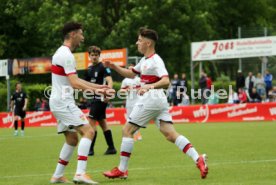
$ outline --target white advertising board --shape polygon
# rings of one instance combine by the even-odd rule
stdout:
[[[271,36],[267,37],[263,37],[249,38],[241,39],[221,40],[201,42],[193,42],[191,48],[192,61],[216,60],[222,59],[245,58],[250,57],[254,57],[271,56],[276,55],[276,36]]]

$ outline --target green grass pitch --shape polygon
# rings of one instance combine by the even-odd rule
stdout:
[[[192,160],[181,152],[175,145],[167,142],[154,125],[149,125],[147,129],[142,129],[143,140],[136,142],[134,148],[129,165],[129,176],[127,180],[115,179],[114,180],[105,178],[102,174],[103,171],[108,170],[118,165],[119,159],[119,154],[111,156],[104,156],[106,145],[103,135],[98,127],[98,136],[95,148],[95,156],[89,157],[88,166],[88,173],[92,175],[94,180],[101,184],[118,185],[258,185],[276,185],[276,126],[275,122],[245,122],[243,123],[219,123],[197,124],[175,124],[176,130],[188,138],[199,153],[207,152],[208,158],[209,174],[207,179],[202,180],[198,170]],[[55,126],[45,128],[26,128],[25,136],[13,137],[13,129],[0,129],[0,185],[49,185],[49,180],[55,169],[56,164],[61,147],[64,141],[63,135],[57,135]],[[74,154],[65,172],[66,177],[72,180],[76,167],[76,155],[77,149]],[[121,126],[111,126],[117,150],[120,150],[121,134]]]

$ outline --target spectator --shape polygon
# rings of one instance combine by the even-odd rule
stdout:
[[[77,106],[81,109],[87,109],[88,107],[88,103],[86,99],[82,97],[81,96],[78,104],[77,102]]]
[[[219,98],[217,93],[216,92],[212,92],[208,98],[208,103],[206,103],[211,105],[214,104],[218,104],[219,102]]]
[[[49,104],[45,98],[42,98],[41,107],[40,105],[39,111],[49,111],[50,110],[49,105]]]
[[[266,85],[264,81],[264,79],[260,73],[258,73],[255,81],[254,87],[256,88],[257,92],[261,97],[263,99],[265,99],[266,95],[265,89]]]
[[[238,73],[236,79],[236,90],[238,93],[239,88],[244,88],[245,86],[245,79],[244,75],[243,75],[241,70],[238,70]]]
[[[173,102],[173,89],[171,83],[170,86],[169,86],[167,91],[168,93],[168,102],[171,107],[173,105],[172,100]]]
[[[245,91],[241,88],[240,87],[238,93],[239,103],[246,103],[247,101],[247,95]]]
[[[182,103],[184,96],[185,98],[185,94],[187,97],[188,88],[187,90],[188,86],[188,81],[186,79],[186,74],[184,73],[182,73],[181,78],[179,82],[180,82],[179,91],[180,89],[180,100]]]
[[[250,95],[250,102],[253,103],[261,102],[262,100],[261,96],[259,95],[255,87],[254,89],[253,87],[252,92]]]
[[[211,78],[206,74],[205,73],[206,79],[206,81],[207,89],[211,90],[212,82]]]
[[[180,85],[180,81],[178,77],[178,74],[174,74],[173,80],[171,81],[172,91],[172,101],[174,106],[177,106],[179,102],[180,98],[178,98],[177,93],[178,89]]]
[[[41,106],[41,102],[40,98],[36,98],[36,100],[34,108],[35,111],[39,111],[39,109]]]
[[[267,69],[266,71],[266,75],[265,73],[264,79],[266,86],[266,95],[268,98],[268,93],[272,88],[272,81],[273,77]]]
[[[252,90],[254,86],[255,82],[255,76],[253,76],[252,72],[249,72],[247,78],[246,76],[245,85],[246,89],[249,95],[252,93]]]
[[[228,103],[230,104],[239,103],[239,98],[237,92],[233,91],[233,89],[230,89],[228,99]]]
[[[274,86],[272,90],[269,91],[268,96],[270,102],[276,102],[276,86]]]
[[[201,78],[199,80],[199,86],[201,93],[201,98],[202,104],[206,104],[208,102],[208,98],[206,96],[207,85],[207,81],[206,76],[204,72],[201,73]]]
[[[182,95],[181,104],[182,105],[190,105],[190,102],[189,97],[185,92],[180,95]]]

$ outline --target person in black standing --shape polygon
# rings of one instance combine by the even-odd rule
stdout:
[[[18,136],[18,122],[20,116],[21,122],[21,136],[24,136],[24,132],[25,124],[24,117],[25,119],[27,106],[28,101],[26,93],[22,91],[22,86],[20,82],[19,82],[17,83],[16,84],[16,89],[11,98],[11,104],[10,106],[11,110],[14,114],[14,127],[15,131],[14,132],[14,136]]]
[[[244,75],[243,75],[241,70],[238,70],[238,73],[236,79],[236,91],[237,93],[239,88],[244,88],[245,86],[245,79]]]
[[[179,104],[180,100],[180,98],[178,98],[178,87],[180,86],[180,82],[178,76],[178,74],[174,74],[174,76],[172,80],[171,79],[172,93],[172,101],[174,106],[177,106]]]
[[[94,146],[96,141],[97,135],[96,122],[98,121],[99,124],[103,131],[108,148],[104,154],[107,155],[112,154],[116,154],[117,152],[114,146],[114,144],[111,130],[110,129],[107,124],[106,119],[106,111],[108,99],[104,99],[100,96],[96,95],[92,97],[90,107],[89,117],[88,119],[95,132],[95,135],[92,141],[91,148],[90,146],[89,156],[95,155],[94,154]],[[101,52],[100,48],[96,46],[90,46],[88,49],[89,57],[92,63],[92,65],[88,67],[88,69],[85,75],[85,80],[94,83],[102,85],[106,83],[111,89],[113,85],[113,82],[111,76],[111,71],[109,68],[105,68],[102,63],[99,60]]]
[[[207,91],[207,81],[206,74],[203,72],[201,72],[201,76],[199,80],[199,87],[201,91],[201,101],[203,105],[207,103],[208,102]]]
[[[181,78],[179,82],[180,84],[180,99],[181,103],[184,97],[184,95],[188,93],[188,88],[187,90],[188,86],[188,81],[186,79],[186,75],[187,74],[183,73],[181,74]]]

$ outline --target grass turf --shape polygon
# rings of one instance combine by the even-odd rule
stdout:
[[[197,124],[175,124],[177,131],[187,137],[192,143],[199,153],[207,152],[208,158],[209,174],[207,179],[204,180],[200,179],[199,172],[192,160],[186,156],[173,144],[167,142],[154,125],[150,125],[147,129],[142,129],[143,140],[135,143],[129,166],[129,176],[127,180],[115,179],[113,180],[103,177],[102,172],[110,169],[118,165],[119,159],[119,154],[110,156],[103,155],[106,149],[106,144],[102,133],[99,131],[95,149],[95,156],[89,157],[88,166],[88,173],[92,175],[94,180],[102,184],[119,185],[195,185],[199,184],[210,185],[260,185],[275,184],[276,158],[276,141],[275,136],[276,130],[276,126],[275,122],[246,122],[242,123],[219,123]],[[24,137],[18,136],[14,138],[12,129],[0,129],[0,185],[49,185],[49,180],[55,168],[59,153],[64,140],[63,135],[56,135],[56,127],[48,127],[44,128],[26,128]],[[74,154],[64,174],[71,180],[73,176],[76,168],[76,149]],[[113,126],[112,129],[117,150],[120,150],[121,134],[121,126]]]

